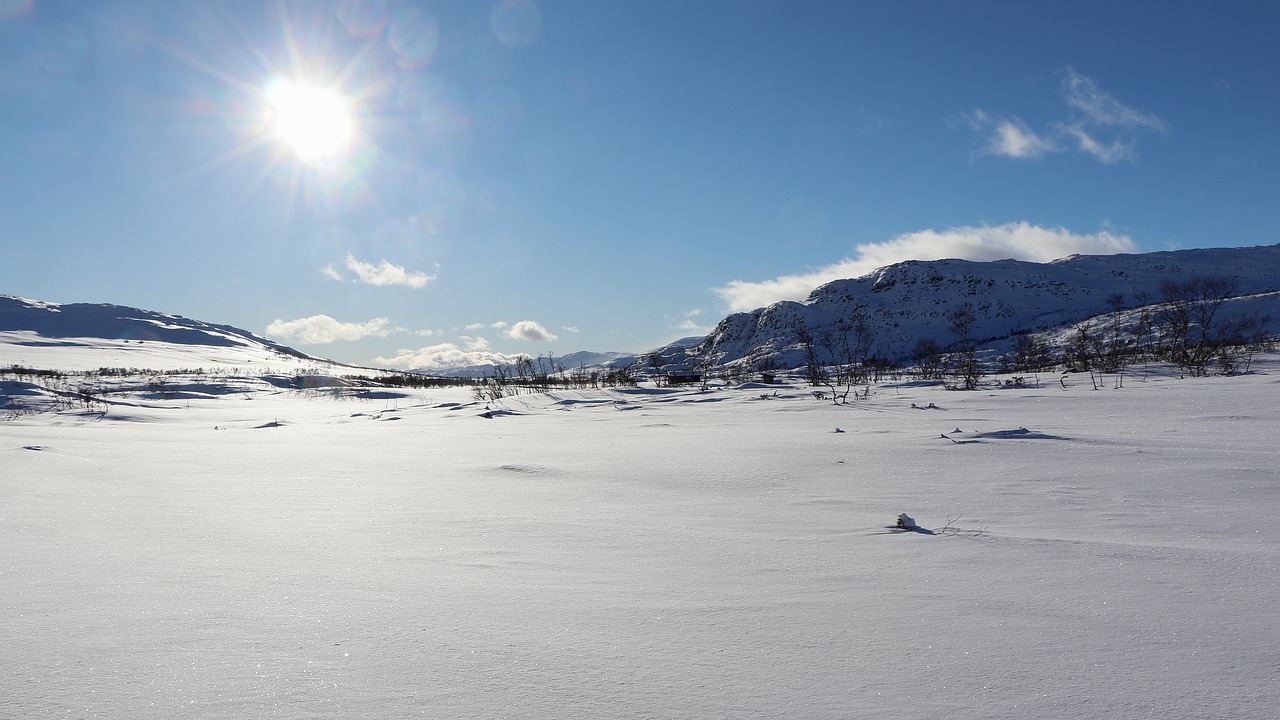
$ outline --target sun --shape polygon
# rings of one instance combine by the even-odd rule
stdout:
[[[273,136],[306,164],[320,165],[338,158],[348,149],[355,135],[355,116],[352,101],[333,88],[276,77],[267,86],[265,92],[268,120]]]

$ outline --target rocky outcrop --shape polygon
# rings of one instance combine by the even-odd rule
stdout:
[[[820,338],[848,333],[852,323],[859,322],[873,343],[873,354],[892,360],[907,360],[919,339],[930,338],[945,347],[955,340],[952,328],[957,310],[972,314],[971,336],[983,347],[997,347],[1022,334],[1053,331],[1110,311],[1159,302],[1161,283],[1197,276],[1234,278],[1242,295],[1280,292],[1280,245],[1256,247],[1200,249],[1139,254],[1069,257],[1047,263],[1007,260],[979,262],[961,260],[909,261],[881,268],[862,277],[833,281],[814,290],[804,302],[779,302],[770,307],[728,315],[698,344],[689,348],[667,348],[663,359],[674,364],[701,366],[749,363],[794,367],[803,363],[802,335]]]

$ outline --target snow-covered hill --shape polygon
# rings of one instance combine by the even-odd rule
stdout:
[[[1035,333],[1051,344],[1063,342],[1080,322],[1098,324],[1108,312],[1127,322],[1137,317],[1135,309],[1161,302],[1161,283],[1198,277],[1231,279],[1237,295],[1223,306],[1223,318],[1251,316],[1263,321],[1271,336],[1280,335],[1280,245],[1256,247],[1200,249],[1125,255],[1074,256],[1047,263],[1008,260],[981,262],[959,260],[909,261],[885,267],[861,277],[834,281],[816,289],[805,302],[785,302],[726,317],[706,337],[682,339],[641,354],[578,352],[554,358],[554,365],[567,369],[631,366],[655,370],[760,363],[787,368],[803,366],[802,333],[818,339],[846,333],[854,320],[862,320],[875,356],[898,361],[909,359],[919,339],[932,339],[944,347],[955,339],[951,330],[957,309],[972,313],[971,336],[981,349],[1008,350],[1014,338]],[[139,309],[105,304],[60,304],[0,295],[0,364],[67,370],[92,370],[101,367],[148,368],[158,370],[201,367],[270,368],[274,371],[321,366],[348,367],[310,356],[237,328]],[[493,364],[417,370],[460,378],[492,375]],[[64,353],[59,348],[94,346],[93,355]]]
[[[296,368],[344,367],[327,360],[316,358],[235,327],[215,324],[162,313],[112,304],[56,303],[0,294],[0,365],[67,371],[87,371],[102,368],[136,368],[162,371],[193,368],[291,372]],[[89,352],[68,352],[73,348]]]
[[[1161,283],[1195,277],[1232,278],[1238,285],[1238,294],[1249,297],[1230,304],[1232,313],[1258,313],[1280,323],[1280,245],[1254,247],[1204,249],[1098,256],[1073,256],[1048,263],[1009,260],[982,262],[959,260],[909,261],[885,267],[858,278],[837,280],[817,288],[805,302],[779,302],[771,306],[725,317],[702,343],[684,352],[677,349],[664,355],[668,364],[721,364],[775,360],[787,368],[803,364],[799,343],[802,330],[816,337],[839,331],[839,323],[862,315],[879,355],[892,359],[908,358],[917,340],[930,337],[945,346],[953,340],[950,330],[955,312],[966,307],[973,315],[972,337],[985,347],[1002,346],[1020,334],[1060,330],[1106,312],[1159,302]],[[1122,304],[1113,307],[1109,301],[1119,298]]]
[[[111,304],[59,303],[0,294],[0,365],[77,372],[114,368],[165,371],[185,369],[226,370],[260,373],[293,373],[300,370],[349,374],[377,373],[375,369],[351,366],[306,354],[242,329],[148,310]],[[563,368],[628,366],[638,361],[635,353],[580,351],[553,358],[556,365]],[[444,377],[481,377],[494,374],[493,364],[459,367],[419,368],[414,371]],[[684,341],[684,345],[700,343],[701,337]],[[76,348],[90,352],[67,352]]]

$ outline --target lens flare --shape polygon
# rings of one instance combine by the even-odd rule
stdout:
[[[276,79],[269,84],[265,92],[271,129],[276,138],[294,151],[301,160],[309,164],[319,164],[343,155],[350,145],[355,133],[354,109],[348,99],[332,88],[280,79]]]
[[[440,42],[440,29],[434,17],[415,8],[402,8],[395,13],[391,19],[388,34],[388,44],[396,55],[399,63],[404,69],[417,69],[427,66],[432,60]]]
[[[491,28],[496,38],[504,45],[510,47],[528,47],[534,44],[541,32],[542,20],[537,5],[530,0],[503,0],[491,9],[490,16]]]

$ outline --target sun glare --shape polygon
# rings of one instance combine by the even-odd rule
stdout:
[[[356,128],[351,102],[334,89],[278,79],[268,85],[265,95],[268,105],[269,121],[273,135],[297,155],[300,160],[309,164],[319,164],[342,155],[351,143]]]

